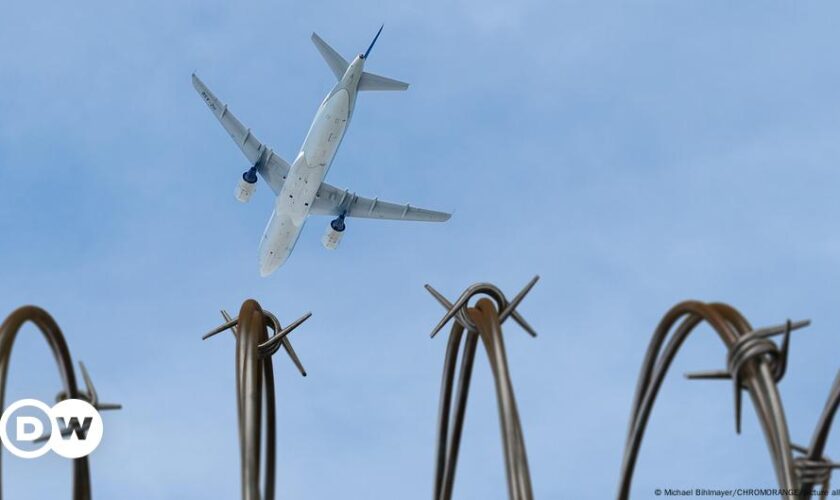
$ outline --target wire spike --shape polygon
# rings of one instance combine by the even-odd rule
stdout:
[[[781,380],[786,372],[790,338],[792,330],[792,322],[787,319],[786,325],[786,329],[784,333],[784,336],[780,350],[778,359],[776,363],[774,377],[777,382]]]
[[[806,446],[799,445],[795,443],[791,443],[791,448],[795,451],[804,454],[808,454],[810,451],[810,449],[805,447]]]
[[[441,304],[448,308],[447,312],[430,334],[430,338],[434,338],[439,331],[443,328],[448,321],[455,317],[459,310],[467,304],[469,299],[471,296],[471,289],[466,290],[454,303],[450,304],[442,295],[427,284],[425,287]],[[465,325],[466,328],[469,325]]]
[[[122,408],[122,404],[112,403],[101,403],[96,407],[100,411],[106,411],[121,410]]]
[[[527,333],[533,337],[537,337],[537,333],[525,319],[517,312],[513,311],[511,314],[511,316]]]
[[[684,374],[685,378],[692,380],[715,380],[730,379],[731,377],[730,373],[725,370],[711,370],[707,371],[688,372]]]
[[[282,340],[282,345],[285,349],[288,355],[296,366],[302,375],[302,376],[306,377],[307,373],[300,360],[293,348],[291,343],[289,339],[284,337]]]
[[[456,304],[451,307],[444,316],[439,322],[433,330],[430,335],[431,338],[434,338],[437,334],[446,324],[451,319],[455,316],[457,312],[460,307]]]
[[[801,329],[811,325],[811,320],[807,319],[793,322],[789,320],[785,323],[759,329],[752,332],[754,335],[762,337],[770,337]]]
[[[79,361],[80,368],[85,385],[86,385],[88,402],[96,409],[99,411],[121,410],[123,405],[115,403],[103,403],[99,402],[99,398],[91,377],[83,362]]]
[[[735,414],[736,434],[741,434],[741,406],[742,400],[741,387],[741,383],[740,376],[736,375],[734,378],[734,392]]]
[[[220,310],[220,311],[225,321],[228,322],[232,320],[233,319],[228,312],[224,309]],[[234,336],[235,337],[236,337],[238,333],[238,329],[236,325],[230,328],[232,332]]]
[[[444,296],[430,285],[425,283],[424,288],[447,310],[452,308],[452,304]]]
[[[228,329],[234,328],[238,323],[238,317],[230,320],[226,322],[220,326],[212,330],[203,336],[201,340],[205,340],[211,337]]]
[[[525,286],[508,304],[500,314],[500,321],[502,322],[507,319],[530,291],[539,279],[539,275],[535,275]],[[523,323],[519,320],[518,321],[521,325]],[[536,336],[535,332],[533,335]]]
[[[425,283],[424,287],[447,311],[444,317],[436,326],[431,333],[429,337],[434,338],[436,335],[457,312],[460,306],[455,305],[462,302],[463,296],[454,304],[450,302],[439,292],[430,285]]]
[[[312,316],[312,312],[308,312],[293,322],[278,333],[280,335],[286,336],[307,320]]]
[[[88,398],[91,405],[97,408],[98,402],[98,395],[92,380],[83,362],[79,360],[79,364],[82,375],[87,391]]]
[[[312,312],[308,312],[278,332],[269,339],[258,346],[262,354],[270,353],[271,354],[275,353],[279,347],[279,343],[289,334],[304,322],[312,316]]]

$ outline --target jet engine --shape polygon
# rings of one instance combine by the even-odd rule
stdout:
[[[236,199],[241,202],[244,203],[248,202],[253,194],[256,190],[257,177],[256,173],[256,169],[252,167],[249,171],[244,172],[235,190],[234,194]]]
[[[326,231],[321,240],[324,247],[330,250],[333,250],[337,248],[340,242],[346,227],[345,222],[344,224],[345,215],[341,214],[329,224]]]

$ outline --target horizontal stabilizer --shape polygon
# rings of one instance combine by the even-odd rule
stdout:
[[[359,91],[403,91],[410,87],[408,83],[367,72],[364,71],[359,81],[358,88]]]
[[[313,31],[311,38],[316,47],[319,51],[324,59],[327,63],[337,79],[341,79],[348,68],[349,64],[343,57],[315,33]]]

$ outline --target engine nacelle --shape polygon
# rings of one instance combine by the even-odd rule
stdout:
[[[330,250],[335,250],[338,246],[344,233],[341,231],[335,231],[332,227],[328,226],[326,231],[321,240],[324,247]]]
[[[330,250],[333,250],[337,248],[340,242],[346,227],[344,221],[344,215],[342,214],[331,222],[321,240],[324,247]]]
[[[244,172],[237,186],[234,193],[236,199],[241,202],[244,203],[248,202],[256,189],[257,178],[254,169]]]

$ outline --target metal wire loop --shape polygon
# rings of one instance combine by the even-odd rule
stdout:
[[[87,387],[87,393],[79,390],[68,346],[63,333],[53,318],[45,310],[35,306],[24,306],[12,312],[0,326],[0,407],[4,406],[8,373],[12,347],[22,326],[28,322],[33,323],[44,336],[51,349],[63,382],[63,389],[59,394],[60,399],[85,399],[99,410],[120,409],[120,405],[100,403],[97,392],[85,367],[81,365],[82,375]],[[77,500],[90,500],[91,495],[89,456],[73,459],[72,499]],[[38,442],[47,441],[50,436],[49,432],[34,441]],[[61,434],[67,436],[72,432],[72,427]],[[0,499],[2,499],[2,491],[0,487]]]

